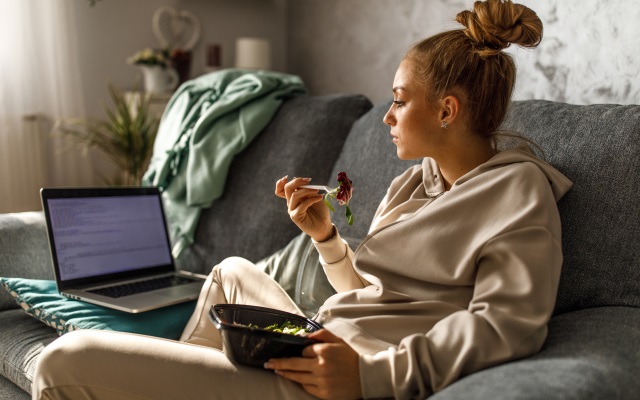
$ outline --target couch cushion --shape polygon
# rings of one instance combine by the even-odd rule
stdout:
[[[234,160],[230,169],[224,194],[208,209],[203,211],[196,232],[196,242],[177,261],[180,268],[205,273],[227,256],[240,256],[255,261],[267,256],[286,245],[300,231],[290,220],[283,200],[274,195],[275,182],[283,176],[308,176],[321,180],[329,174],[352,125],[358,118],[371,108],[371,103],[364,96],[348,95],[333,95],[329,96],[302,96],[285,101],[266,129]]]
[[[563,228],[563,243],[564,261],[555,313],[596,306],[625,305],[640,307],[640,229],[639,204],[640,182],[640,105],[600,105],[579,106],[546,101],[533,100],[513,102],[505,127],[526,134],[544,149],[548,161],[562,172],[575,184],[559,203]]]
[[[363,239],[367,233],[374,214],[380,202],[383,198],[392,180],[412,165],[421,162],[421,160],[406,161],[400,160],[397,156],[396,149],[389,134],[390,128],[383,123],[383,118],[390,106],[391,101],[377,105],[373,108],[353,125],[348,137],[331,173],[327,178],[326,182],[317,182],[332,187],[338,187],[337,176],[340,171],[345,171],[353,182],[353,196],[349,204],[354,216],[354,225],[348,225],[344,214],[343,207],[338,206],[332,220],[339,230],[342,236]]]
[[[27,317],[20,309],[1,311],[0,314],[0,351],[1,360],[0,373],[25,391],[31,393],[31,385],[34,375],[37,358],[43,349],[50,343],[58,337],[55,331],[32,318]]]
[[[45,222],[43,212],[26,212],[13,214],[0,214],[0,277],[18,277],[36,279],[53,279],[53,268],[49,251]],[[0,310],[17,307],[16,301],[5,291],[0,289]]]
[[[310,318],[315,315],[319,307],[327,298],[335,293],[328,281],[319,261],[319,255],[309,236],[303,233],[294,238],[287,246],[268,257],[257,262],[256,266],[268,274],[277,281],[305,314]]]
[[[640,309],[627,307],[605,307],[570,312],[551,319],[547,341],[540,353],[532,357],[488,369],[468,376],[435,394],[430,400],[464,399],[471,400],[500,400],[515,399],[526,400],[633,399],[640,393],[640,356],[637,343],[640,339]]]
[[[171,339],[178,339],[183,329],[194,310],[196,301],[192,301],[137,314],[132,314],[66,298],[58,293],[55,282],[50,280],[35,280],[15,278],[0,278],[0,283],[14,298],[26,314],[40,321],[54,329],[60,335],[78,329],[99,329],[142,334]]]
[[[31,400],[31,395],[23,390],[14,383],[9,380],[3,376],[0,376],[0,399],[15,400]]]

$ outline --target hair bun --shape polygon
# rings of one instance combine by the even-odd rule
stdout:
[[[477,46],[477,52],[482,56],[495,55],[512,43],[525,47],[536,47],[541,41],[543,28],[541,20],[533,10],[521,4],[515,4],[508,0],[489,0],[485,1],[475,1],[473,11],[463,11],[457,15],[456,20],[466,27],[465,33]]]

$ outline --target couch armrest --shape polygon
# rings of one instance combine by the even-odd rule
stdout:
[[[33,279],[53,279],[53,273],[43,212],[25,212],[10,214],[0,214],[0,277],[17,277]],[[6,291],[0,290],[0,310],[18,307],[13,298]]]

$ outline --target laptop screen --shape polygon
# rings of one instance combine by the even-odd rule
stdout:
[[[145,270],[151,267],[172,265],[171,252],[166,230],[160,194],[155,194],[116,195],[88,197],[60,197],[43,199],[46,203],[52,250],[57,268],[59,282],[123,273],[139,270]]]

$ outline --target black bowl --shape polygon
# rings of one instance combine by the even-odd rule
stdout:
[[[281,324],[288,321],[305,328],[310,332],[318,331],[322,326],[313,320],[294,314],[270,308],[233,304],[216,304],[210,308],[209,317],[221,334],[223,342],[224,351],[231,360],[244,365],[262,368],[264,363],[271,358],[300,357],[304,347],[319,341],[302,336],[265,330],[265,327],[275,324]]]

